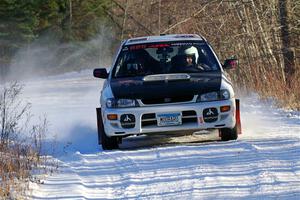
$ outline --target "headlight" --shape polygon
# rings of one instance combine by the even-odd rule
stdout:
[[[109,98],[111,99],[107,99],[106,104],[107,107],[110,108],[122,108],[133,107],[137,107],[139,106],[137,101],[133,99],[119,99]]]
[[[220,100],[225,100],[230,99],[230,94],[228,90],[224,89],[225,90],[220,90]]]
[[[230,99],[230,94],[228,90],[224,89],[225,90],[221,90],[217,92],[212,92],[203,94],[198,97],[197,102],[215,101],[221,100],[225,100]]]
[[[200,101],[214,101],[218,100],[218,93],[216,92],[209,92],[211,93],[206,93],[201,95],[199,100],[199,98],[197,99]]]

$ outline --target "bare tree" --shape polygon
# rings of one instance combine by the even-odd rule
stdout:
[[[289,27],[288,12],[288,5],[289,1],[287,0],[278,0],[278,5],[279,17],[281,34],[282,50],[283,59],[284,65],[284,71],[286,76],[286,80],[289,87],[291,87],[292,83],[292,79],[296,69],[295,70],[294,53],[291,49],[291,47],[290,40],[291,42],[290,35]]]
[[[299,70],[300,60],[300,24],[299,20],[300,12],[300,5],[299,0],[245,0],[241,1],[207,0],[184,0],[180,1],[166,0],[137,0],[131,2],[130,8],[126,10],[127,15],[126,24],[122,29],[123,37],[130,37],[147,35],[155,33],[193,33],[200,34],[208,39],[213,45],[221,60],[234,55],[240,59],[240,67],[233,73],[231,73],[233,80],[242,87],[258,91],[261,95],[272,96],[285,99],[288,96],[296,96],[287,94],[296,91],[292,88],[298,83],[297,74],[300,74]],[[117,6],[123,8],[111,11],[115,20],[122,24],[123,18],[118,16],[124,16],[126,0],[112,0]]]
[[[29,118],[25,119],[22,118],[29,115],[30,103],[24,103],[20,98],[20,96],[23,86],[19,84],[16,81],[8,86],[4,86],[4,87],[0,89],[1,93],[0,94],[0,142],[5,144],[10,140],[8,139],[13,139],[17,136],[16,135],[22,128],[23,127],[18,125],[22,120],[24,121],[29,120]]]
[[[41,123],[38,124],[29,129],[27,125],[30,119],[30,104],[25,102],[21,98],[21,94],[23,86],[15,82],[13,83],[1,86],[0,91],[0,171],[0,199],[18,199],[22,197],[27,189],[29,180],[34,181],[38,181],[38,179],[33,176],[31,172],[33,169],[41,171],[43,173],[47,173],[54,165],[48,158],[42,156],[43,143],[47,130],[47,121],[45,117],[41,119]],[[18,134],[22,132],[22,137]],[[44,164],[40,166],[42,162]]]

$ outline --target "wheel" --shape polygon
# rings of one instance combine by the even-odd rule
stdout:
[[[240,100],[238,99],[235,100],[236,106],[236,110],[235,115],[236,119],[236,123],[235,127],[231,129],[229,128],[225,128],[219,129],[221,138],[222,141],[235,140],[238,138],[238,134],[241,134],[242,132],[241,124],[240,113]]]
[[[118,138],[116,137],[108,137],[105,132],[102,117],[101,112],[101,108],[97,108],[97,118],[98,136],[98,144],[101,144],[103,150],[107,150],[118,149],[119,147],[118,142]]]
[[[235,127],[231,129],[229,128],[224,128],[220,129],[221,139],[223,141],[236,140],[238,137],[237,126],[235,126]]]

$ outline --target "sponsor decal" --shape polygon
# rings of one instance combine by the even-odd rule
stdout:
[[[144,49],[148,46],[144,45],[134,45],[129,47],[130,50],[135,50]]]
[[[204,122],[211,123],[209,122],[214,122],[218,120],[218,112],[216,108],[207,108],[203,110],[203,116]]]
[[[204,122],[202,117],[199,117],[199,120],[202,125]]]
[[[148,45],[148,48],[161,48],[168,47],[171,45],[169,44],[151,44],[153,45]]]
[[[128,115],[127,114],[124,120],[124,122],[131,122],[132,121],[131,117],[130,119]]]
[[[209,108],[206,114],[208,116],[214,115],[214,112]]]
[[[134,128],[135,126],[135,116],[132,114],[124,114],[123,115],[122,114],[120,118],[121,126],[124,128]]]

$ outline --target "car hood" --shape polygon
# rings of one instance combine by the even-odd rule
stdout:
[[[153,75],[137,77],[115,78],[111,78],[110,84],[113,94],[115,98],[129,98],[134,99],[155,98],[176,97],[184,95],[190,95],[201,94],[213,91],[217,91],[220,90],[222,76],[222,72],[204,72],[206,73],[174,74],[165,74]]]

